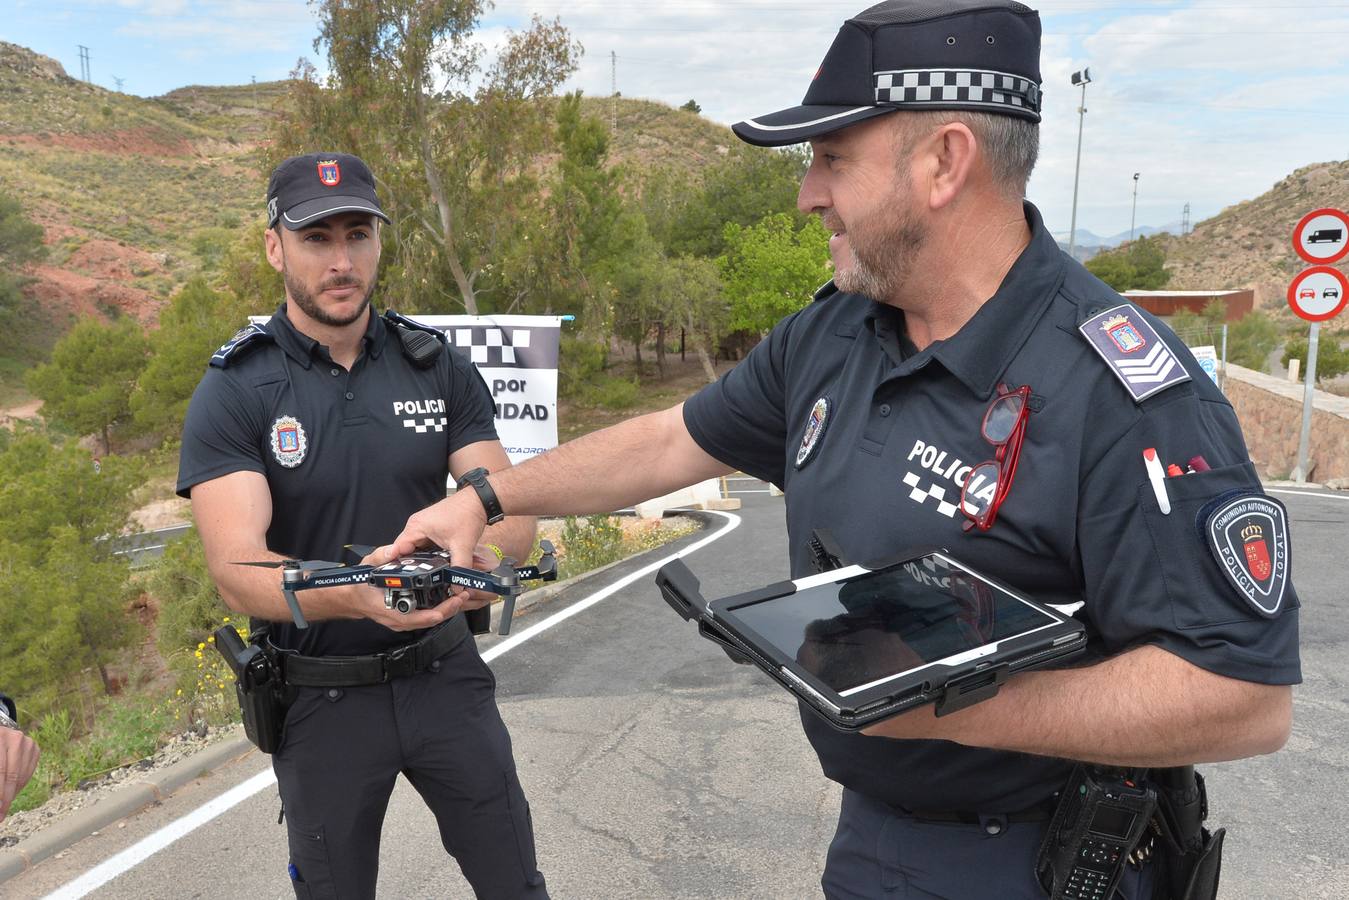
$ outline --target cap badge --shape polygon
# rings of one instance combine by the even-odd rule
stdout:
[[[1243,495],[1227,501],[1207,517],[1205,530],[1211,549],[1225,576],[1252,608],[1263,617],[1272,618],[1279,614],[1287,585],[1290,552],[1284,507],[1277,501],[1261,495]]]
[[[281,465],[288,468],[294,468],[302,462],[306,454],[308,445],[307,437],[302,425],[296,418],[289,416],[282,416],[275,421],[272,427],[271,448],[274,456]]]
[[[317,164],[317,168],[319,179],[324,186],[335,187],[340,183],[341,177],[340,169],[337,159],[330,160],[320,160]]]
[[[815,450],[827,427],[831,405],[828,397],[822,397],[817,400],[808,417],[800,446],[796,455],[795,465],[800,470],[813,456]]]

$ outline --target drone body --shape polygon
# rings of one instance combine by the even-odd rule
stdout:
[[[301,590],[365,583],[384,590],[386,607],[404,614],[437,606],[449,596],[451,586],[498,594],[504,598],[499,634],[508,634],[516,596],[524,591],[523,580],[556,580],[556,563],[552,544],[545,540],[540,542],[543,553],[537,565],[517,568],[508,557],[491,573],[451,564],[448,551],[438,549],[414,553],[379,566],[362,564],[349,566],[320,560],[291,560],[235,563],[283,569],[282,589],[297,627],[303,629],[308,627],[294,593]],[[371,549],[350,544],[349,549],[367,556]]]

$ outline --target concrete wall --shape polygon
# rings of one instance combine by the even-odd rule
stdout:
[[[1287,478],[1296,465],[1302,418],[1304,385],[1229,364],[1223,389],[1239,417],[1251,456],[1261,474],[1270,478]],[[1308,481],[1349,489],[1349,399],[1318,390],[1314,394],[1309,451]]]

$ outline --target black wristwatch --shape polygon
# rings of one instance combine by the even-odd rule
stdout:
[[[488,470],[482,466],[466,472],[458,481],[456,486],[461,489],[470,484],[479,498],[487,517],[486,525],[491,525],[501,521],[505,517],[495,492],[487,480]]]

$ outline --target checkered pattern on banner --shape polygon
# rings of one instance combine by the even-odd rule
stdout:
[[[1016,107],[1035,112],[1040,110],[1040,91],[1035,82],[1017,75],[987,70],[954,70],[923,69],[875,72],[876,103],[881,104],[967,103],[985,105],[996,108]]]
[[[472,363],[479,366],[527,368],[557,368],[556,337],[549,341],[548,329],[505,326],[452,326],[443,329],[451,345],[468,353]],[[535,341],[535,331],[540,340]]]

